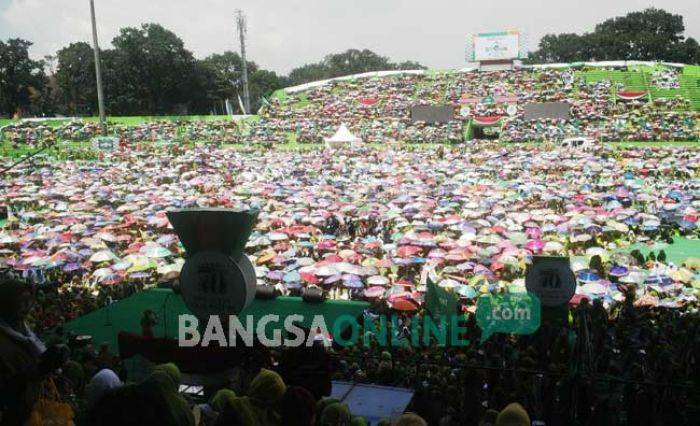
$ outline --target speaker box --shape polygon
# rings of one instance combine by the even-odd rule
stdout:
[[[267,300],[273,299],[277,297],[277,292],[273,286],[269,285],[262,285],[256,287],[256,293],[255,297],[258,299],[262,299]]]
[[[312,288],[307,288],[303,290],[302,294],[302,298],[305,302],[310,303],[322,303],[325,299],[325,295],[322,289],[317,287],[310,287]]]

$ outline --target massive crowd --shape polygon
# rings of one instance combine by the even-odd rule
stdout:
[[[506,142],[557,141],[566,137],[585,136],[605,141],[692,141],[698,139],[698,114],[691,106],[689,99],[678,95],[652,99],[646,92],[640,97],[617,96],[630,90],[622,83],[608,80],[587,81],[584,72],[569,69],[519,69],[506,71],[409,74],[339,81],[273,98],[260,110],[260,121],[240,122],[224,121],[206,122],[164,121],[135,125],[109,125],[109,133],[125,144],[157,141],[231,143],[282,143],[292,140],[304,143],[321,143],[343,123],[366,142],[383,143],[389,141],[420,142],[460,142],[468,138],[498,138]],[[33,145],[59,140],[83,141],[95,136],[99,129],[94,123],[70,122],[56,127],[35,123],[14,124],[2,129],[0,136],[16,147],[26,144]],[[451,121],[436,123],[414,121],[411,116],[411,108],[418,105],[449,106],[454,111]],[[563,101],[569,108],[569,118],[535,117],[525,114],[526,105]],[[646,75],[651,88],[679,89],[677,69],[660,67]],[[491,118],[493,127],[484,135],[479,132],[482,118]]]
[[[698,138],[697,113],[693,112],[687,99],[681,97],[659,98],[650,103],[646,96],[641,100],[626,100],[614,94],[625,90],[624,84],[606,80],[590,83],[584,77],[569,69],[522,69],[514,71],[468,72],[416,75],[410,74],[379,78],[342,81],[291,94],[284,100],[276,99],[260,113],[263,118],[256,127],[256,136],[276,135],[283,141],[286,134],[296,134],[297,140],[319,142],[331,134],[342,123],[347,123],[351,130],[367,141],[381,143],[387,140],[418,142],[439,142],[460,140],[467,125],[473,118],[496,116],[502,118],[501,140],[518,142],[550,140],[554,141],[573,136],[591,136],[605,141],[694,140]],[[416,105],[450,105],[454,112],[453,120],[446,123],[428,123],[411,121],[411,108]],[[566,119],[543,118],[525,119],[524,108],[528,103],[565,102],[570,106],[570,117]],[[661,69],[652,74],[651,86],[661,88],[678,88],[677,70]]]
[[[107,135],[118,139],[120,144],[132,146],[141,143],[173,142],[185,144],[189,142],[206,142],[216,144],[230,144],[241,143],[244,139],[246,131],[242,130],[242,124],[234,121],[154,121],[136,125],[127,125],[115,123],[108,123]],[[24,146],[39,147],[50,145],[58,141],[73,142],[80,142],[89,141],[95,137],[101,135],[99,124],[91,122],[69,121],[54,127],[40,122],[29,121],[10,124],[0,130],[0,142],[7,141],[12,148],[19,148]]]
[[[369,300],[373,305],[366,315],[401,311],[404,324],[424,314],[425,287],[420,278],[423,267],[437,268],[437,285],[458,297],[474,343],[480,335],[472,314],[479,294],[524,292],[523,275],[532,254],[569,255],[579,283],[568,321],[546,321],[535,335],[522,337],[498,336],[466,348],[353,347],[336,349],[336,378],[410,387],[417,391],[411,407],[432,424],[475,424],[517,400],[533,418],[552,424],[654,424],[668,422],[688,425],[697,406],[698,348],[698,259],[667,259],[665,252],[678,242],[698,239],[699,150],[673,147],[617,149],[600,146],[588,151],[482,145],[420,149],[289,152],[256,148],[247,152],[199,146],[178,154],[152,143],[134,148],[127,146],[100,162],[71,161],[17,166],[0,183],[0,194],[10,212],[0,231],[0,274],[29,280],[37,302],[27,313],[27,323],[39,336],[51,336],[65,321],[160,282],[177,280],[184,253],[164,214],[167,209],[194,207],[260,208],[259,222],[247,246],[260,285],[270,285],[283,294],[299,294],[304,287],[319,286],[329,297]],[[75,351],[70,355],[89,376],[102,374],[100,381],[117,382],[103,367],[119,370],[119,364],[104,348]],[[253,415],[263,424],[280,424],[270,416],[276,409],[256,407],[254,388],[243,389],[246,400],[232,399],[232,416]],[[104,404],[130,404],[161,378],[127,386]],[[172,424],[190,424],[191,403],[172,393],[166,397],[183,415]],[[73,411],[93,415],[77,389],[78,401]],[[347,424],[353,419],[323,423],[323,410],[313,411],[317,424]],[[271,353],[270,360],[282,360],[285,354]],[[655,253],[643,257],[644,247]],[[104,408],[96,414],[120,410]]]

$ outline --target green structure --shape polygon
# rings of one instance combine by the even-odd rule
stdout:
[[[182,314],[191,314],[180,295],[168,289],[151,289],[139,293],[115,303],[108,307],[102,308],[67,323],[64,329],[79,335],[91,335],[95,346],[106,341],[112,351],[118,352],[117,334],[122,331],[141,334],[140,322],[144,311],[151,310],[158,316],[158,323],[153,329],[155,337],[178,338],[178,317]],[[274,299],[257,299],[238,316],[253,315],[254,326],[263,315],[273,314],[279,315],[281,328],[285,317],[292,314],[304,316],[304,320],[299,323],[303,326],[309,327],[315,314],[323,316],[326,324],[330,330],[337,317],[349,315],[358,318],[369,305],[367,302],[330,300],[320,303],[308,303],[297,297],[287,297],[281,296]],[[272,329],[274,325],[270,324],[268,330]]]

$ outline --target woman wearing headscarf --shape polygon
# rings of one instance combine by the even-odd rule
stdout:
[[[247,396],[230,399],[225,409],[217,420],[217,425],[221,425],[266,426],[277,426],[282,424],[281,418],[278,412],[278,405],[287,391],[287,387],[280,375],[273,371],[265,369],[261,369],[257,376],[251,382]]]
[[[138,384],[122,386],[110,390],[94,404],[88,416],[88,424],[96,426],[122,426],[126,425],[141,426],[159,425],[166,426],[195,426],[194,415],[185,399],[178,393],[180,372],[172,363],[157,367],[143,382]]]
[[[518,403],[511,403],[504,408],[498,415],[496,419],[496,426],[530,426],[531,422],[527,411]]]
[[[333,402],[324,408],[320,418],[320,426],[349,426],[352,420],[352,415],[347,405],[339,402]]]
[[[178,426],[185,426],[194,425],[194,416],[187,402],[179,393],[179,387],[181,380],[181,375],[179,369],[173,364],[165,364],[157,367],[151,375],[143,382],[139,386],[139,390],[144,400],[148,402],[147,412],[152,415],[153,423],[148,424],[156,424]]]
[[[85,388],[85,394],[86,408],[91,408],[98,401],[109,391],[122,386],[123,385],[120,379],[115,372],[109,369],[103,369],[93,376]]]
[[[423,418],[418,415],[414,413],[404,413],[398,417],[392,422],[392,426],[427,426],[427,422]]]
[[[314,396],[307,390],[298,386],[289,386],[287,390],[280,402],[279,407],[279,413],[286,425],[293,426],[314,426],[316,418],[316,404]]]
[[[32,305],[32,295],[29,285],[17,280],[0,281],[0,417],[4,425],[23,424],[27,421],[35,403],[39,399],[42,382],[46,376],[60,367],[68,360],[68,349],[64,346],[52,346],[47,350],[44,344],[24,322]]]

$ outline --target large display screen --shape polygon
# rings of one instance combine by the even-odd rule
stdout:
[[[498,33],[492,33],[476,34],[472,36],[472,61],[506,60],[519,58],[520,50],[520,34],[517,32],[500,32]]]

